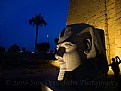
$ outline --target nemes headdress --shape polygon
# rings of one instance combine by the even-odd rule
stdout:
[[[77,38],[75,37],[79,37],[80,34],[84,32],[89,32],[92,38],[92,41],[96,47],[99,52],[99,54],[103,53],[104,57],[106,57],[105,48],[104,36],[102,35],[104,35],[104,31],[100,29],[96,29],[95,27],[88,24],[82,23],[78,24],[75,24],[67,25],[66,28],[65,27],[61,33],[60,32],[58,43],[61,43],[65,41],[69,41],[73,43],[75,43]]]

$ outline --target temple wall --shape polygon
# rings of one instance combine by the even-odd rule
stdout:
[[[121,0],[70,0],[70,4],[69,5],[67,21],[66,23],[67,25],[77,23],[85,23],[90,24],[96,27],[97,28],[103,29],[105,33],[105,37],[106,51],[108,62],[109,63],[111,63],[111,58],[117,56],[119,56],[121,59]]]

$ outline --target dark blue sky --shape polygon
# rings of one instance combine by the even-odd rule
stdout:
[[[40,27],[39,29],[38,42],[46,42],[49,40],[49,41],[51,44],[51,49],[55,48],[54,39],[54,38],[58,37],[58,36],[60,32],[66,25],[66,21],[68,13],[68,10],[69,0],[0,0],[0,46],[2,46],[6,48],[9,48],[12,44],[16,43],[17,44],[21,47],[26,47],[28,50],[33,51],[34,49],[35,31],[35,27],[34,27],[28,23],[28,20],[32,18],[33,16],[39,14],[40,12],[48,24],[46,27]],[[46,36],[49,35],[49,39],[48,40]]]

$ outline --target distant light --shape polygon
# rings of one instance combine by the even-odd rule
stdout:
[[[36,52],[32,52],[30,53],[34,53]]]
[[[50,51],[46,52],[49,53],[50,53]]]
[[[21,54],[23,51],[20,51]]]
[[[47,39],[49,36],[50,35],[47,35]]]

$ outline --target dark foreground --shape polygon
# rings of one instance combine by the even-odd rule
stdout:
[[[58,73],[59,69],[56,67],[50,64],[48,63],[50,62],[43,61],[45,62],[38,60],[40,61],[32,62],[34,61],[27,63],[25,63],[21,65],[14,65],[4,64],[1,71],[0,76],[0,91],[26,91],[24,90],[29,91],[41,91],[41,84],[55,85],[56,83]],[[121,91],[121,84],[120,86],[121,81],[121,77],[117,80],[114,79],[114,76],[108,76],[107,80],[103,82],[103,85],[109,87],[107,88],[111,88],[108,91]],[[87,85],[89,84],[88,82],[84,83],[84,82],[82,83]],[[70,90],[72,91],[71,88]],[[68,89],[67,91],[69,91]],[[108,90],[104,90],[106,91]]]
[[[51,81],[57,79],[58,69],[58,68],[48,63],[50,62],[46,60],[37,60],[35,61],[31,60],[27,61],[29,62],[15,63],[14,61],[14,63],[7,61],[8,62],[3,62],[0,69],[0,91],[20,91],[25,90],[30,91],[28,90],[33,91],[41,91],[41,84],[49,83],[50,81],[51,79]]]

